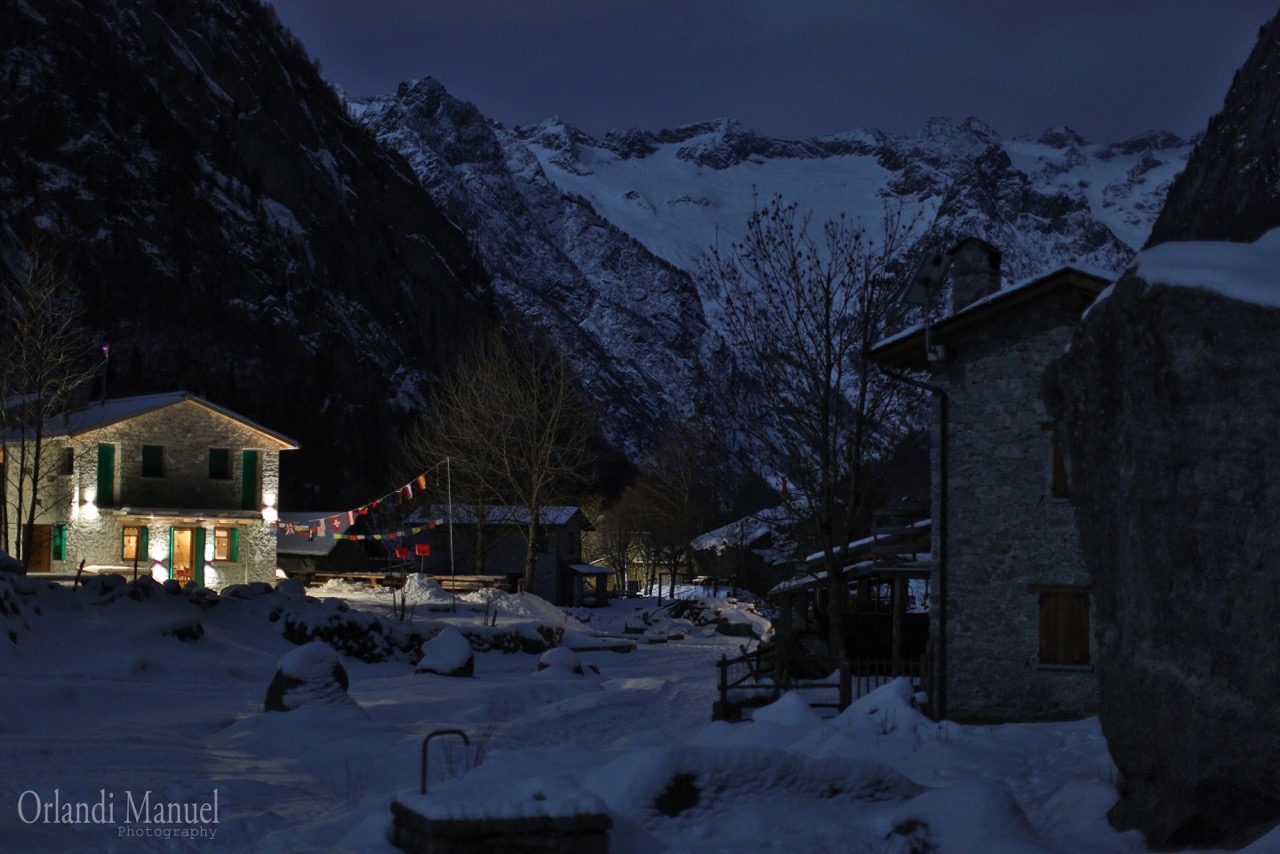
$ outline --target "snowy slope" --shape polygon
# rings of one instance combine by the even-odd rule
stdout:
[[[873,229],[880,223],[884,196],[902,196],[921,206],[925,222],[946,234],[977,233],[1005,250],[1008,276],[1019,279],[1071,261],[1118,271],[1146,237],[1170,183],[1185,163],[1191,144],[1165,133],[1148,133],[1119,144],[1087,143],[1068,128],[1053,128],[1037,139],[1004,139],[976,119],[958,123],[935,118],[915,137],[894,137],[875,131],[859,131],[797,143],[765,139],[726,119],[653,134],[611,134],[597,141],[556,119],[517,132],[558,187],[589,200],[596,211],[658,255],[684,269],[693,271],[706,247],[736,239],[753,207],[777,193],[813,212],[817,222],[844,214]]]
[[[1087,143],[1068,128],[1053,128],[1037,139],[1006,140],[974,118],[959,124],[936,118],[910,138],[865,129],[806,141],[773,140],[726,119],[656,132],[630,130],[595,139],[556,118],[530,128],[503,128],[429,78],[401,85],[392,97],[348,100],[352,115],[407,159],[440,208],[466,231],[491,277],[508,319],[549,329],[573,362],[605,416],[607,434],[633,459],[642,454],[665,421],[699,410],[723,424],[726,395],[708,392],[701,378],[731,376],[735,357],[718,330],[719,298],[697,286],[698,267],[709,247],[739,240],[750,212],[777,194],[811,212],[816,223],[845,214],[874,232],[881,226],[886,198],[900,198],[919,213],[919,245],[944,245],[962,235],[981,235],[1005,250],[1005,281],[1021,279],[1067,263],[1119,271],[1145,238],[1170,181],[1185,161],[1190,145],[1166,133],[1150,133],[1119,144]]]

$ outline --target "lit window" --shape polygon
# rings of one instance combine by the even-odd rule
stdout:
[[[122,530],[122,559],[126,561],[141,560],[144,556],[145,528],[137,526],[124,526]]]
[[[238,530],[233,528],[215,528],[214,535],[214,560],[235,562],[239,561],[238,548]]]

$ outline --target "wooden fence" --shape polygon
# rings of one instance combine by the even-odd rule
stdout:
[[[842,711],[855,700],[898,678],[909,678],[918,689],[925,685],[927,673],[927,658],[896,660],[883,658],[861,657],[848,660],[847,666],[826,680],[802,680],[789,677],[779,662],[777,648],[769,646],[731,658],[723,655],[717,663],[719,696],[713,707],[712,720],[738,721],[742,719],[743,709],[764,706],[779,698],[786,691],[799,691],[812,708]]]

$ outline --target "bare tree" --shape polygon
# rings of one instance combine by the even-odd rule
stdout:
[[[738,354],[742,397],[734,403],[739,426],[768,469],[788,481],[805,516],[829,583],[828,635],[831,660],[838,663],[843,648],[847,585],[842,575],[840,554],[868,512],[867,464],[902,429],[903,405],[900,387],[883,381],[863,357],[865,350],[885,333],[896,309],[893,297],[897,266],[910,241],[915,221],[905,221],[900,207],[886,206],[881,232],[877,236],[842,217],[816,227],[792,205],[777,197],[749,218],[744,238],[726,251],[714,248],[700,270],[704,285],[723,296],[726,331]]]
[[[571,497],[585,483],[594,459],[591,446],[597,425],[579,390],[577,378],[565,360],[540,338],[531,341],[494,333],[485,336],[446,379],[436,397],[430,432],[434,439],[433,453],[452,458],[455,472],[493,503],[520,509],[511,516],[519,522],[526,540],[524,575],[526,589],[532,588],[543,509]]]
[[[681,570],[689,571],[692,566],[694,538],[710,529],[718,516],[724,470],[718,457],[718,448],[705,422],[695,421],[671,423],[660,436],[654,448],[640,464],[641,476],[637,484],[646,513],[646,546],[652,558],[668,572],[671,597],[675,595],[676,579]]]
[[[631,565],[638,556],[644,522],[635,487],[628,487],[615,503],[607,507],[598,507],[590,514],[593,530],[584,536],[584,556],[591,560],[601,560],[614,570],[616,590],[623,592],[627,590]]]
[[[72,448],[50,443],[49,434],[54,422],[65,414],[78,393],[92,380],[101,364],[90,358],[90,345],[82,324],[83,314],[73,282],[50,253],[32,251],[20,256],[0,288],[0,377],[0,425],[4,438],[4,487],[0,494],[0,527],[4,530],[5,547],[27,567],[32,559],[37,520],[55,512],[59,502],[41,487],[52,467],[49,457],[53,446],[72,454]]]

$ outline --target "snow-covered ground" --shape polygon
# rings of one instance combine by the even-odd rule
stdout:
[[[1114,771],[1096,722],[972,727],[932,723],[916,711],[904,683],[889,685],[828,722],[790,695],[741,724],[709,723],[716,687],[715,660],[748,642],[684,620],[665,620],[662,643],[641,643],[631,652],[590,651],[550,656],[539,671],[540,654],[477,652],[471,679],[415,672],[409,660],[374,663],[341,657],[351,702],[314,702],[289,712],[262,712],[263,700],[282,657],[300,648],[283,637],[281,611],[298,605],[297,593],[198,601],[158,590],[140,601],[98,588],[79,590],[21,581],[0,602],[0,851],[114,850],[391,851],[385,837],[393,797],[444,815],[604,808],[612,818],[611,851],[917,851],[1124,852],[1145,850],[1136,834],[1116,834],[1103,817],[1114,798]],[[559,621],[567,646],[586,646],[591,632],[620,636],[657,607],[654,600],[621,600],[596,611],[575,611],[587,624],[530,597],[458,604],[426,588],[410,592],[413,626],[443,619],[465,630],[488,621]],[[417,797],[422,737],[445,727],[461,729],[472,738],[470,752],[450,737],[432,743],[428,799]],[[194,817],[174,824],[123,821],[149,792],[149,805],[190,804]],[[391,594],[339,587],[352,611],[393,623]],[[307,667],[285,667],[289,673],[331,672],[308,657]],[[91,809],[113,807],[113,821],[97,821]],[[80,824],[51,821],[74,813],[83,804]],[[217,823],[207,822],[216,797]]]

